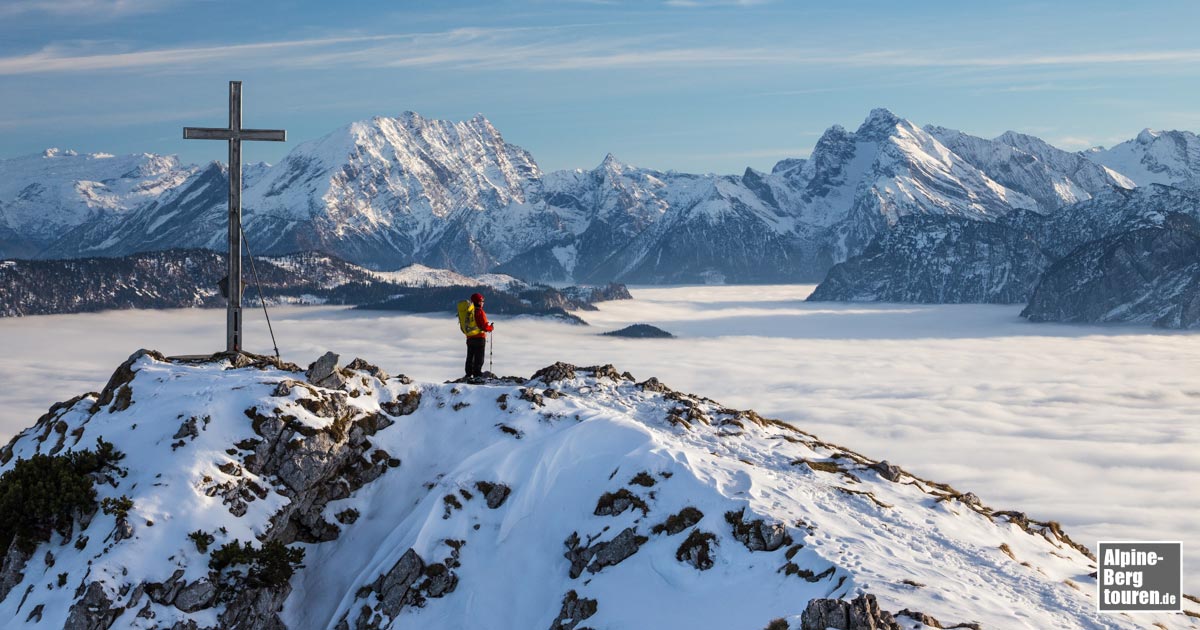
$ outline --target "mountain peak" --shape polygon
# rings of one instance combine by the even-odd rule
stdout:
[[[58,544],[48,532],[6,572],[6,619],[28,597],[46,626],[103,627],[118,615],[133,616],[142,593],[174,602],[154,609],[158,626],[299,627],[459,628],[463,619],[484,619],[506,604],[492,629],[539,628],[562,602],[559,619],[602,616],[600,626],[645,627],[761,627],[763,617],[803,618],[810,601],[837,593],[875,592],[887,609],[935,610],[945,627],[962,618],[1001,628],[1013,609],[1027,610],[1035,627],[1098,627],[1103,617],[1070,578],[1086,582],[1092,556],[1053,525],[991,508],[975,498],[914,477],[901,468],[816,439],[791,425],[670,389],[654,378],[640,384],[611,366],[583,367],[558,362],[532,375],[481,384],[425,383],[389,374],[359,358],[343,367],[330,352],[308,370],[267,357],[214,355],[202,363],[181,363],[142,349],[119,367],[102,393],[79,396],[58,405],[6,446],[0,471],[40,453],[96,444],[126,456],[100,459],[94,502],[120,496],[130,503],[123,514],[100,512],[80,526],[76,545]],[[282,576],[266,584],[214,566],[220,548],[234,546],[256,552],[258,537],[294,550]],[[915,575],[946,575],[947,587],[892,587]],[[74,588],[43,589],[46,557]],[[945,598],[939,589],[965,583],[988,597]],[[921,549],[919,553],[873,554],[878,549]],[[1133,622],[1114,618],[1111,628],[1134,628]],[[521,566],[525,580],[505,579]],[[238,595],[221,597],[215,584]],[[199,531],[209,543],[192,545]],[[723,594],[697,600],[696,592]]]
[[[1162,133],[1149,128],[1145,128],[1137,135],[1136,140],[1138,143],[1143,145],[1151,143]]]
[[[45,149],[42,154],[42,158],[67,157],[71,157],[79,155],[77,151],[69,149],[64,150],[56,147]]]
[[[613,153],[609,152],[601,162],[600,167],[606,169],[611,169],[620,170],[624,169],[627,165],[617,158]]]
[[[891,133],[898,125],[904,121],[889,110],[885,108],[876,108],[871,110],[867,117],[860,126],[856,133],[861,134],[865,133],[870,135],[881,132],[886,133]]]

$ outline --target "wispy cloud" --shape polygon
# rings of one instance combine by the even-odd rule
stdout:
[[[1112,67],[1120,65],[1152,66],[1194,72],[1200,63],[1200,49],[1087,53],[1056,55],[969,55],[960,50],[844,50],[792,48],[772,46],[680,45],[666,35],[621,37],[581,35],[585,30],[572,25],[534,28],[462,28],[439,32],[340,36],[267,42],[118,51],[91,46],[85,47],[48,46],[36,52],[0,58],[0,75],[143,69],[157,67],[203,67],[216,61],[235,60],[244,66],[311,68],[340,67],[438,67],[540,71],[568,71],[634,68],[774,66],[871,68],[994,69],[1048,67]],[[1017,89],[1050,89],[1050,83],[1013,87]]]
[[[49,127],[80,126],[95,127],[102,126],[117,127],[152,123],[195,120],[214,119],[219,120],[221,115],[226,114],[228,110],[224,108],[206,108],[180,111],[145,111],[98,113],[90,111],[84,113],[40,116],[23,116],[16,118],[0,119],[0,129],[17,129],[31,127]]]
[[[46,14],[60,16],[111,18],[127,15],[160,11],[177,4],[179,0],[6,0],[0,7],[0,17],[11,17],[24,14]]]

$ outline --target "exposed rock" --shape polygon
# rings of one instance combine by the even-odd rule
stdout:
[[[669,387],[664,384],[656,377],[652,377],[638,384],[638,387],[644,391],[649,391],[663,393],[671,391]]]
[[[32,553],[21,550],[14,539],[10,545],[0,565],[0,600],[6,598],[13,588],[24,579],[24,569],[28,561],[32,557]]]
[[[662,523],[655,525],[651,530],[653,534],[664,533],[668,535],[674,535],[697,524],[704,516],[700,510],[694,507],[689,506],[682,509],[677,513],[670,516]]]
[[[767,523],[762,519],[758,519],[748,522],[744,521],[745,508],[737,511],[730,511],[725,514],[726,521],[731,525],[733,537],[744,545],[751,551],[774,551],[793,542],[784,525],[780,523]]]
[[[314,385],[330,389],[342,389],[348,380],[338,367],[339,354],[328,351],[311,364],[306,372],[307,381]]]
[[[347,370],[361,371],[370,374],[380,381],[387,381],[390,377],[387,373],[380,368],[360,358],[356,358],[346,366]]]
[[[97,581],[93,581],[87,587],[82,597],[70,607],[67,618],[62,630],[107,630],[125,609],[120,607],[113,607],[113,603],[105,591],[103,585]]]
[[[166,361],[165,357],[157,351],[145,349],[140,349],[134,353],[116,369],[105,386],[101,391],[92,407],[92,413],[96,412],[112,403],[121,388],[126,388],[127,392],[131,393],[127,386],[133,379],[135,374],[132,366],[140,359],[147,356],[159,361]],[[128,407],[128,399],[125,406]]]
[[[113,539],[113,543],[132,538],[134,534],[134,528],[127,518],[118,517],[116,520]]]
[[[907,609],[903,609],[895,615],[896,617],[903,616],[914,620],[926,626],[934,628],[945,628],[936,618],[924,613]]]
[[[172,439],[182,439],[186,437],[194,438],[198,437],[199,433],[197,423],[197,419],[194,417],[190,417],[181,423],[180,427],[176,433],[172,436]]]
[[[599,543],[593,546],[594,554],[593,560],[587,569],[591,573],[597,573],[606,567],[616,565],[636,553],[642,544],[646,543],[648,538],[637,534],[635,529],[631,527],[625,529],[610,541]]]
[[[506,501],[511,491],[510,487],[501,483],[495,483],[484,481],[477,481],[475,487],[484,495],[487,506],[491,509],[497,509]]]
[[[571,590],[564,596],[560,612],[550,626],[550,630],[574,630],[578,624],[594,615],[598,609],[597,600],[579,597],[575,590]]]
[[[900,467],[892,464],[884,460],[870,465],[871,469],[879,473],[881,477],[893,482],[898,482],[903,471]]]
[[[175,607],[184,612],[195,612],[208,607],[212,604],[217,594],[217,590],[214,584],[206,578],[202,578],[185,586],[179,590],[173,601]]]
[[[186,585],[182,580],[184,573],[184,569],[177,569],[173,573],[167,580],[161,583],[149,583],[145,585],[145,592],[149,599],[158,604],[166,606],[173,605],[180,592]]]
[[[591,573],[597,573],[606,567],[616,565],[634,554],[649,538],[637,534],[635,528],[629,526],[611,540],[591,543],[594,538],[589,540],[589,544],[582,544],[577,533],[572,533],[564,543],[567,549],[564,555],[571,563],[569,574],[572,579],[580,577],[585,567]]]
[[[576,366],[562,362],[557,362],[552,365],[541,369],[534,373],[530,380],[539,380],[545,384],[549,384],[557,381],[574,379],[576,376]]]
[[[400,400],[386,402],[379,405],[384,412],[392,416],[396,417],[409,415],[416,411],[420,404],[421,398],[421,392],[418,390],[411,390],[404,395]]]
[[[648,514],[649,507],[642,499],[625,488],[621,488],[614,492],[605,492],[598,501],[593,515],[600,516],[618,516],[632,507],[641,510],[644,515]]]
[[[381,611],[391,617],[396,617],[404,606],[417,604],[420,600],[419,592],[415,587],[416,581],[422,577],[425,567],[423,560],[413,549],[408,549],[390,570],[378,578],[374,584],[374,589],[379,599]]]
[[[424,595],[431,598],[439,598],[455,590],[458,582],[457,576],[443,563],[433,563],[426,566],[424,572],[426,579],[419,587]]]
[[[835,599],[811,599],[801,617],[801,630],[902,630],[901,626],[897,624],[891,614],[880,609],[874,595],[863,594],[850,601]]]
[[[285,584],[274,588],[265,587],[246,589],[236,593],[232,601],[227,604],[224,612],[218,618],[220,628],[235,628],[239,630],[288,630],[278,615],[288,594],[291,592],[290,585]]]

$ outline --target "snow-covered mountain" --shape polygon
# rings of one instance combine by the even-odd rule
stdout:
[[[5,495],[50,491],[44,484],[20,485],[46,470],[73,493],[35,529],[3,529],[6,553],[0,572],[0,612],[12,627],[99,628],[464,628],[581,630],[585,628],[846,628],[831,621],[849,599],[882,628],[983,627],[1092,628],[1193,627],[1182,614],[1104,615],[1096,612],[1093,559],[1055,523],[989,507],[980,498],[824,441],[788,425],[603,367],[550,366],[529,378],[495,379],[484,385],[418,383],[357,360],[342,368],[331,353],[302,372],[295,366],[242,356],[181,363],[141,350],[117,370],[103,391],[61,402],[0,452]]]
[[[11,256],[17,255],[32,256],[70,230],[86,223],[123,215],[178,187],[196,172],[195,168],[180,165],[176,157],[145,154],[117,156],[103,153],[81,154],[71,150],[49,149],[39,155],[0,160],[0,239],[11,241],[0,255]]]
[[[543,173],[529,152],[506,141],[484,116],[460,122],[427,119],[411,112],[353,123],[293,149],[278,165],[246,168],[244,206],[248,242],[259,255],[316,249],[380,271],[420,264],[471,274],[498,271],[535,281],[740,282],[820,280],[831,266],[863,251],[874,237],[909,215],[949,216],[992,222],[1020,210],[1049,215],[1118,189],[1147,183],[1147,172],[1176,184],[1197,181],[1196,136],[1187,132],[1146,133],[1109,151],[1068,153],[1033,137],[1010,132],[989,141],[937,126],[922,127],[878,108],[853,132],[834,125],[820,138],[809,158],[783,160],[768,173],[747,169],[742,175],[697,175],[630,166],[609,155],[594,169]],[[11,164],[49,164],[69,157],[79,163],[70,174],[27,166],[0,168],[0,256],[39,254],[43,257],[108,256],[175,247],[222,247],[226,173],[219,164],[183,168],[169,159],[144,156],[145,166],[121,170],[152,181],[140,186],[97,169],[104,160],[69,156],[10,159]],[[108,182],[110,190],[136,190],[98,212],[80,199],[109,199],[78,182]],[[73,202],[30,201],[43,185]],[[28,220],[48,205],[41,228]]]
[[[1154,184],[1179,185],[1200,181],[1200,137],[1190,131],[1156,131],[1146,128],[1133,139],[1107,149],[1101,147],[1084,152],[1083,155],[1094,162],[1123,175],[1139,186]]]
[[[1036,137],[1009,131],[991,140],[976,137],[958,131],[935,126],[927,126],[926,130],[956,154],[964,158],[996,181],[1012,189],[1022,191],[1037,202],[1036,210],[1046,215],[1066,205],[1087,200],[1114,187],[1133,188],[1137,184],[1125,176],[1088,159],[1086,155],[1061,150]]]

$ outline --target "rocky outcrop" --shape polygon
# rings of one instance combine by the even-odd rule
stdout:
[[[1022,315],[1034,322],[1073,322],[1102,323],[1115,322],[1146,323],[1168,328],[1200,328],[1200,235],[1183,230],[1148,228],[1108,237],[1081,246],[1047,270]]]
[[[573,579],[578,578],[585,569],[591,573],[597,573],[606,567],[616,565],[636,553],[641,545],[647,542],[648,538],[637,534],[636,528],[630,527],[623,530],[609,541],[592,542],[590,539],[587,544],[582,543],[577,533],[572,533],[564,543],[568,550],[564,555],[570,562],[569,576]]]
[[[744,545],[751,551],[774,551],[784,546],[791,544],[792,539],[784,525],[780,523],[768,523],[761,519],[754,519],[749,522],[745,521],[745,509],[726,513],[725,518],[732,528],[732,536]]]
[[[874,595],[863,594],[850,601],[834,599],[814,599],[809,602],[801,617],[801,630],[902,630],[901,626],[897,623],[891,613],[881,610]]]
[[[579,597],[575,590],[571,590],[564,596],[560,612],[550,626],[550,630],[574,630],[583,621],[594,615],[598,609],[598,600]]]

